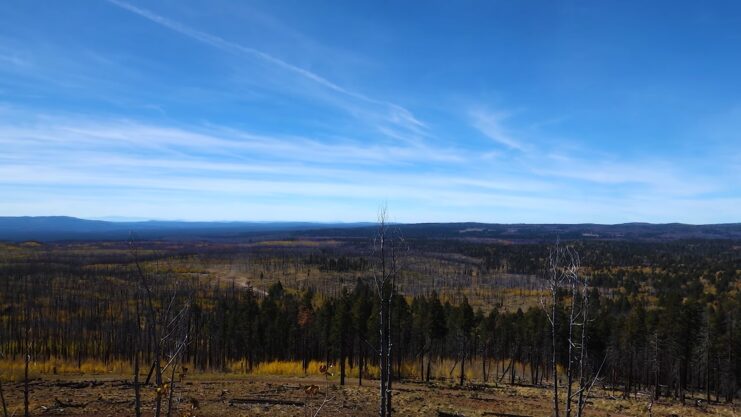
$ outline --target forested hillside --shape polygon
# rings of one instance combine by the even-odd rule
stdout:
[[[372,284],[373,255],[366,239],[260,240],[248,243],[98,242],[70,244],[3,244],[0,253],[0,349],[5,370],[22,361],[27,349],[38,372],[61,372],[89,367],[149,368],[157,351],[177,352],[183,365],[196,371],[253,373],[266,371],[266,366],[284,361],[300,363],[305,371],[313,362],[334,363],[343,383],[349,378],[374,378],[378,376],[379,299]],[[586,283],[585,294],[557,291],[556,359],[560,367],[568,366],[569,305],[588,295],[588,318],[585,325],[585,372],[597,376],[603,387],[625,396],[646,392],[683,401],[687,392],[699,393],[708,401],[732,401],[741,386],[741,243],[730,240],[687,240],[667,242],[599,241],[562,242],[580,254],[580,273]],[[549,243],[511,244],[427,238],[407,240],[409,246],[392,301],[391,321],[394,379],[470,381],[542,385],[552,380],[552,356],[549,311],[542,302],[550,297],[546,283]],[[180,328],[151,328],[150,308],[160,311]],[[187,335],[187,343],[174,336],[158,345],[157,338],[168,332]]]

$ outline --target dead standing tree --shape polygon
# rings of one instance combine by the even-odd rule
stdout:
[[[189,340],[190,324],[190,309],[193,297],[192,290],[183,290],[177,281],[173,281],[171,291],[165,290],[167,282],[157,282],[154,277],[145,272],[138,255],[138,250],[132,239],[130,243],[140,289],[143,296],[145,327],[153,356],[153,362],[144,385],[149,384],[153,373],[155,378],[155,398],[154,413],[155,417],[160,417],[162,412],[162,399],[168,397],[167,417],[171,416],[173,405],[173,395],[176,371]],[[135,405],[140,406],[138,371],[138,359],[135,359]],[[171,372],[169,381],[165,384],[163,375],[169,368]],[[140,342],[141,338],[137,336],[137,350],[145,348]],[[137,311],[137,322],[139,322],[139,311]],[[167,360],[166,365],[162,366],[163,360]],[[136,410],[138,416],[141,410]],[[136,351],[137,356],[142,352]]]
[[[558,365],[558,332],[561,326],[566,325],[567,337],[567,347],[565,417],[571,417],[573,412],[572,405],[577,398],[577,417],[581,417],[591,390],[599,375],[601,368],[592,376],[588,375],[588,358],[586,346],[588,338],[589,304],[589,289],[587,280],[579,274],[581,265],[578,253],[573,248],[556,243],[555,247],[550,249],[547,264],[546,275],[550,299],[541,298],[541,304],[547,316],[551,328],[553,387],[553,412],[555,417],[560,417]],[[568,291],[567,322],[562,324],[558,320],[563,302],[562,297]],[[578,371],[578,388],[576,392],[573,391],[575,375]]]
[[[579,388],[574,394],[569,386],[567,417],[571,412],[571,404],[574,398],[577,398],[577,417],[582,417],[584,409],[588,401],[591,390],[599,377],[607,358],[605,355],[597,371],[590,375],[589,360],[587,346],[589,336],[588,332],[590,320],[590,290],[588,278],[577,274],[572,283],[572,315],[574,319],[570,321],[570,331],[569,346],[575,349],[569,349],[573,353],[568,360],[571,362],[569,384],[573,383],[573,362],[577,361],[578,369]],[[572,332],[575,328],[579,330],[579,338]],[[575,315],[573,311],[578,311]]]
[[[141,336],[141,310],[139,297],[137,291],[137,296],[135,297],[136,313],[136,323],[133,344],[134,342],[133,375],[133,380],[135,395],[134,407],[136,417],[141,417],[141,396],[139,375],[140,371]]]
[[[567,248],[568,252],[567,263],[564,269],[565,271],[566,284],[570,293],[568,309],[568,323],[567,356],[566,373],[567,378],[566,409],[565,417],[571,417],[572,413],[573,393],[573,386],[575,366],[575,357],[577,349],[583,351],[577,343],[575,333],[580,327],[583,331],[584,323],[580,321],[584,316],[585,312],[583,304],[580,295],[581,286],[579,273],[580,263],[578,253],[574,250]]]
[[[31,342],[30,338],[31,314],[31,306],[29,297],[28,282],[29,277],[25,275],[24,280],[24,360],[24,417],[30,417],[29,402],[29,365],[31,358]]]
[[[553,381],[553,407],[554,417],[560,417],[559,405],[558,376],[558,332],[560,324],[558,321],[561,299],[561,291],[567,283],[577,276],[578,266],[578,258],[575,252],[571,248],[559,245],[557,242],[555,247],[550,249],[546,267],[546,276],[550,298],[550,300],[546,300],[544,296],[541,299],[541,304],[547,316],[551,329],[551,348]]]
[[[164,366],[163,372],[171,368],[169,380],[167,387],[169,392],[167,417],[171,417],[172,413],[175,389],[175,377],[178,373],[177,370],[181,363],[186,348],[190,340],[190,315],[193,297],[193,293],[189,292],[184,295],[180,311],[169,320],[166,326],[167,333],[162,341],[169,344],[169,362]],[[184,371],[181,375],[181,381],[185,374]]]
[[[145,327],[148,334],[148,339],[152,344],[153,358],[153,362],[145,384],[149,383],[153,371],[155,375],[156,392],[155,399],[155,416],[160,417],[163,385],[161,364],[162,358],[162,345],[160,341],[161,336],[160,313],[157,307],[159,301],[150,278],[145,272],[139,260],[138,249],[131,239],[130,245],[134,260],[138,281],[143,293],[145,310]],[[139,387],[134,387],[137,391]]]
[[[391,387],[392,369],[391,310],[397,275],[401,271],[400,260],[405,251],[405,243],[398,230],[388,225],[388,216],[386,207],[382,207],[378,212],[377,229],[373,241],[372,247],[374,263],[372,270],[374,283],[380,306],[380,320],[379,324],[380,342],[379,356],[380,374],[380,394],[379,417],[388,417],[392,416],[392,394]]]
[[[9,417],[9,416],[5,399],[2,382],[2,377],[0,374],[0,404],[2,407],[3,413],[3,417]],[[0,359],[4,359],[3,355],[0,352]]]

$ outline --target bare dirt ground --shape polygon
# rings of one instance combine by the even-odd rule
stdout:
[[[212,379],[194,378],[175,387],[173,416],[314,416],[318,408],[322,407],[317,416],[343,417],[348,416],[368,417],[377,415],[378,394],[375,380],[364,381],[361,388],[354,379],[344,386],[319,378],[217,376]],[[441,383],[427,384],[406,382],[395,384],[393,402],[396,416],[492,416],[506,417],[521,416],[544,417],[551,416],[550,391],[543,387],[472,385],[462,389],[453,385]],[[108,377],[87,375],[84,379],[36,380],[31,383],[31,415],[50,415],[112,417],[133,416],[133,387],[125,380]],[[589,416],[614,417],[649,416],[647,397],[625,399],[612,397],[609,392],[601,391],[592,398],[585,414]],[[652,406],[652,416],[704,416],[735,417],[740,414],[739,404],[698,404],[692,399],[684,406],[676,402],[663,399]],[[6,384],[4,389],[10,415],[22,416],[22,384]],[[151,388],[143,388],[145,416],[152,416],[154,392]],[[317,387],[314,394],[306,393],[312,385]]]

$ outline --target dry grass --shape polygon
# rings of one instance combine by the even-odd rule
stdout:
[[[310,361],[305,372],[301,361],[273,361],[260,363],[250,371],[247,371],[247,365],[245,361],[240,361],[229,364],[229,370],[234,373],[238,373],[247,374],[255,376],[273,376],[302,377],[320,375],[320,367],[325,363],[317,361]],[[379,374],[379,369],[377,366],[369,365],[364,369],[364,378],[377,378]],[[346,370],[345,374],[347,378],[357,378],[359,373],[359,367],[355,366],[351,367],[349,361],[346,364]],[[339,365],[334,364],[331,369],[332,376],[328,379],[333,380],[339,380]]]
[[[260,363],[249,371],[247,361],[237,361],[229,364],[227,368],[227,378],[231,376],[240,377],[240,375],[265,376],[300,377],[320,375],[319,369],[323,362],[315,361],[310,361],[305,373],[301,361],[273,361]],[[460,378],[460,362],[452,359],[433,360],[430,376],[433,380],[457,383]],[[419,361],[404,361],[401,366],[401,373],[398,372],[398,365],[394,363],[394,375],[400,375],[406,380],[422,380],[424,376],[421,372],[426,372],[427,363],[425,359],[425,369],[421,370]],[[477,358],[473,360],[466,360],[464,373],[466,383],[475,382],[479,383],[483,381],[483,368],[481,359]],[[509,366],[509,361],[499,361],[487,360],[488,380],[492,381],[499,378],[504,370]],[[519,383],[529,383],[530,367],[515,361],[515,380]],[[379,372],[378,366],[368,364],[364,370],[363,378],[378,378]],[[350,365],[349,360],[346,364],[346,378],[358,379],[359,367]],[[332,370],[333,375],[330,380],[339,380],[339,365],[334,364]],[[500,379],[504,382],[509,382],[509,373]],[[212,373],[207,373],[208,377],[217,377]]]
[[[56,360],[50,360],[46,361],[31,361],[29,364],[29,379],[36,379],[58,375],[99,375],[103,374],[120,375],[127,375],[131,373],[131,367],[129,363],[124,361],[116,361],[105,363],[98,361],[86,361],[81,363],[80,366],[75,362]],[[22,359],[12,360],[6,359],[0,361],[0,379],[9,382],[18,382],[23,380],[25,369],[25,364]]]
[[[366,380],[361,388],[353,379],[344,386],[339,385],[336,368],[334,377],[326,378],[319,373],[319,362],[312,362],[305,377],[299,362],[270,362],[259,367],[251,374],[193,374],[177,385],[175,416],[194,415],[205,417],[228,416],[304,416],[305,409],[301,406],[268,404],[230,405],[230,398],[261,398],[304,402],[315,408],[323,401],[325,391],[330,399],[319,415],[338,417],[371,417],[377,415],[378,391],[377,380]],[[450,380],[426,384],[407,381],[394,383],[394,415],[416,417],[437,415],[437,411],[447,411],[470,417],[492,416],[501,413],[538,417],[550,416],[550,389],[542,387],[484,384],[468,385],[462,389]],[[129,375],[91,375],[63,378],[68,381],[97,379],[102,383],[79,389],[70,388],[57,382],[55,378],[45,374],[31,386],[31,405],[32,415],[60,414],[70,416],[123,416],[132,415],[133,388],[121,384],[121,379],[130,379]],[[585,415],[592,417],[620,417],[647,416],[648,397],[625,399],[612,397],[609,392],[597,390]],[[675,401],[663,399],[653,405],[653,416],[664,417],[673,414],[684,417],[738,417],[738,405],[714,404],[704,408],[696,407],[691,400],[685,407]],[[20,416],[22,412],[22,383],[4,385],[10,412]],[[144,411],[151,411],[154,396],[153,390],[148,387],[143,390]],[[55,408],[56,397],[66,403],[85,404],[85,408]],[[313,397],[306,394],[306,388],[313,385],[320,387],[320,395]],[[200,406],[197,410],[190,410],[194,398]],[[449,364],[443,363],[438,366],[442,369]]]

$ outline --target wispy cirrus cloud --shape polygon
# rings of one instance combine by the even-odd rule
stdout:
[[[596,211],[616,213],[625,221],[658,219],[657,204],[685,209],[714,204],[729,213],[733,199],[696,200],[693,195],[710,190],[702,180],[688,181],[687,175],[659,162],[634,163],[529,153],[523,163],[502,157],[493,160],[484,153],[420,144],[371,144],[350,140],[320,140],[313,138],[267,134],[214,125],[179,126],[86,116],[24,115],[12,109],[5,109],[15,116],[0,123],[0,146],[7,151],[0,155],[0,189],[13,193],[16,202],[0,205],[5,212],[35,198],[23,190],[37,189],[54,197],[62,189],[71,197],[55,197],[70,205],[75,198],[86,201],[93,190],[105,190],[106,195],[129,196],[135,200],[146,196],[147,202],[183,199],[192,207],[190,218],[203,218],[207,198],[231,202],[230,208],[216,217],[222,219],[238,218],[235,209],[259,206],[269,200],[294,205],[323,199],[325,207],[345,207],[351,201],[363,205],[387,199],[409,209],[399,211],[401,221],[433,220],[449,216],[491,209],[493,217],[471,219],[514,222],[525,213],[537,213],[546,206],[551,219],[599,221],[599,217],[588,217]],[[328,219],[304,214],[314,220],[360,220],[349,214]],[[146,215],[143,211],[114,212],[110,206],[101,214]],[[624,185],[630,185],[631,198],[626,203]],[[262,216],[279,213],[268,209]],[[511,217],[498,217],[511,210]],[[527,219],[546,221],[533,215]]]
[[[510,116],[508,113],[499,111],[495,112],[478,109],[470,112],[470,116],[473,126],[483,134],[492,140],[507,147],[507,148],[522,151],[527,149],[526,144],[522,143],[521,139],[515,137],[510,130],[506,127],[504,123]]]
[[[530,172],[537,175],[558,179],[572,180],[581,183],[590,183],[606,189],[612,189],[616,187],[630,187],[636,192],[649,190],[654,193],[679,197],[693,196],[715,192],[723,188],[708,176],[698,175],[689,176],[679,170],[674,166],[659,159],[648,158],[640,161],[617,161],[612,159],[586,158],[582,157],[558,155],[546,157],[530,163]]]
[[[690,62],[711,67],[722,61],[726,70],[715,80],[660,80],[663,98],[637,90],[638,101],[623,94],[655,83],[655,70],[623,79],[604,69],[620,67],[625,59],[607,60],[596,68],[556,58],[541,40],[553,35],[545,24],[531,37],[512,36],[510,41],[463,45],[448,21],[471,27],[484,38],[494,34],[484,21],[435,16],[408,22],[371,18],[363,6],[329,7],[301,5],[286,7],[270,2],[220,2],[204,14],[196,1],[110,0],[88,5],[55,3],[40,9],[28,1],[0,7],[0,214],[52,214],[194,218],[289,219],[372,219],[378,201],[388,200],[402,220],[581,221],[738,221],[739,145],[739,101],[728,88],[737,65],[723,54]],[[520,23],[504,18],[495,35],[519,34]],[[697,44],[720,42],[727,49],[732,43],[707,37]],[[430,27],[453,31],[431,38]],[[443,26],[425,26],[440,18],[447,19]],[[672,51],[668,42],[659,52]],[[502,66],[501,56],[513,57]]]
[[[241,44],[207,32],[199,30],[146,9],[138,7],[122,0],[106,0],[112,4],[163,27],[181,34],[192,39],[229,53],[249,56],[255,58],[303,79],[311,82],[329,91],[376,108],[372,109],[355,109],[347,105],[349,111],[356,114],[360,113],[370,117],[370,119],[381,119],[387,123],[403,129],[408,133],[423,134],[426,124],[420,120],[409,110],[399,104],[371,97],[360,92],[346,88],[314,72],[288,62],[262,50]]]
[[[419,143],[411,144],[390,144],[370,143],[350,138],[329,141],[297,136],[287,136],[263,134],[221,126],[193,126],[183,127],[165,126],[118,119],[56,118],[43,117],[31,124],[0,125],[0,144],[16,152],[28,152],[40,146],[65,150],[102,150],[113,154],[124,152],[140,154],[147,152],[176,157],[184,155],[219,156],[233,158],[267,158],[271,161],[279,160],[304,161],[315,163],[378,165],[392,166],[423,162],[462,162],[469,156],[456,149],[442,148]]]
[[[24,59],[16,55],[5,55],[0,53],[0,63],[4,63],[18,67],[24,67],[28,66],[28,62]]]

